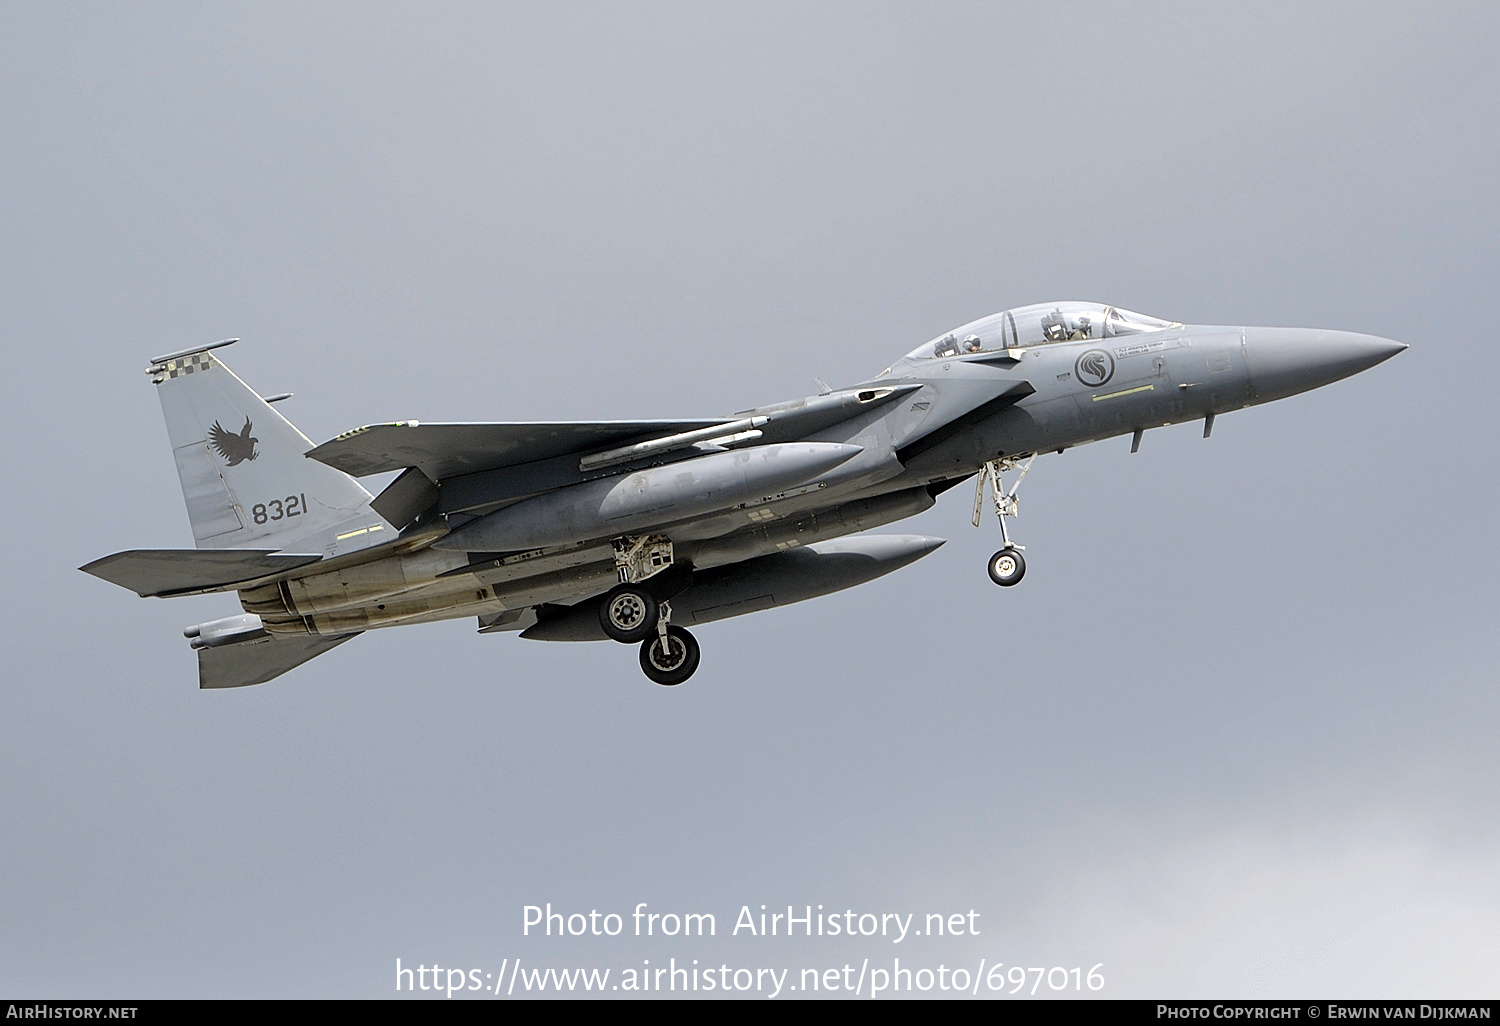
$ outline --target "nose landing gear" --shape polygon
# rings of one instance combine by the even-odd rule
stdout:
[[[989,558],[987,570],[992,582],[1003,587],[1010,587],[1020,582],[1025,573],[1025,561],[1021,554],[1024,547],[1014,544],[1009,537],[1005,518],[1018,516],[1017,492],[1036,457],[1032,454],[1025,457],[1002,457],[985,463],[978,475],[972,522],[976,528],[980,525],[986,482],[990,485],[997,517],[1002,535],[1003,547]],[[1003,486],[1002,474],[1019,468],[1020,473],[1008,490]]]
[[[1020,582],[1025,572],[1025,562],[1019,551],[1013,548],[1003,548],[992,555],[987,566],[989,576],[995,584],[1005,587],[1012,586]]]

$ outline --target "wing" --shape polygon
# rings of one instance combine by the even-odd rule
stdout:
[[[432,481],[538,461],[723,424],[726,418],[684,420],[503,423],[420,423],[412,421],[372,425],[354,429],[312,449],[305,455],[357,477],[416,466]]]

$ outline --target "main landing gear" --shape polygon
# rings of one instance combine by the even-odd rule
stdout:
[[[1019,583],[1025,575],[1025,562],[1021,552],[1025,548],[1012,542],[1007,531],[1006,518],[1018,516],[1018,504],[1016,496],[1021,483],[1029,472],[1035,453],[1025,457],[1003,457],[985,463],[978,476],[972,522],[976,528],[980,523],[986,483],[989,482],[1004,546],[990,557],[987,568],[990,579],[999,586],[1009,587]],[[1018,468],[1020,473],[1008,490],[1003,485],[1002,474]]]
[[[618,642],[629,644],[642,641],[654,632],[658,615],[658,602],[650,592],[637,585],[622,583],[606,594],[599,607],[600,624],[607,636]]]
[[[647,678],[660,685],[674,686],[687,680],[698,668],[702,650],[693,635],[683,628],[669,624],[670,603],[661,603],[661,613],[656,634],[642,642],[640,652],[640,665]]]
[[[701,652],[698,642],[686,629],[670,624],[671,607],[668,601],[659,601],[642,582],[673,566],[672,542],[663,536],[621,538],[614,542],[616,567],[620,582],[603,597],[598,608],[600,626],[609,638],[625,644],[640,643],[640,665],[647,678],[660,685],[674,686],[688,680],[699,666]]]

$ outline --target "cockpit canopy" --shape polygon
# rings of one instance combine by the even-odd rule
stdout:
[[[1160,331],[1180,324],[1105,305],[1081,302],[1064,302],[1025,306],[989,316],[957,328],[907,354],[906,359],[912,361],[955,356],[1001,349],[1026,347],[1061,342],[1108,338]]]

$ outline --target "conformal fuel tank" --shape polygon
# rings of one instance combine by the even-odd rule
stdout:
[[[607,479],[575,485],[529,499],[487,515],[448,534],[435,547],[471,551],[514,551],[627,534],[641,529],[714,512],[772,496],[824,474],[862,452],[861,446],[834,443],[795,442],[717,453]]]

